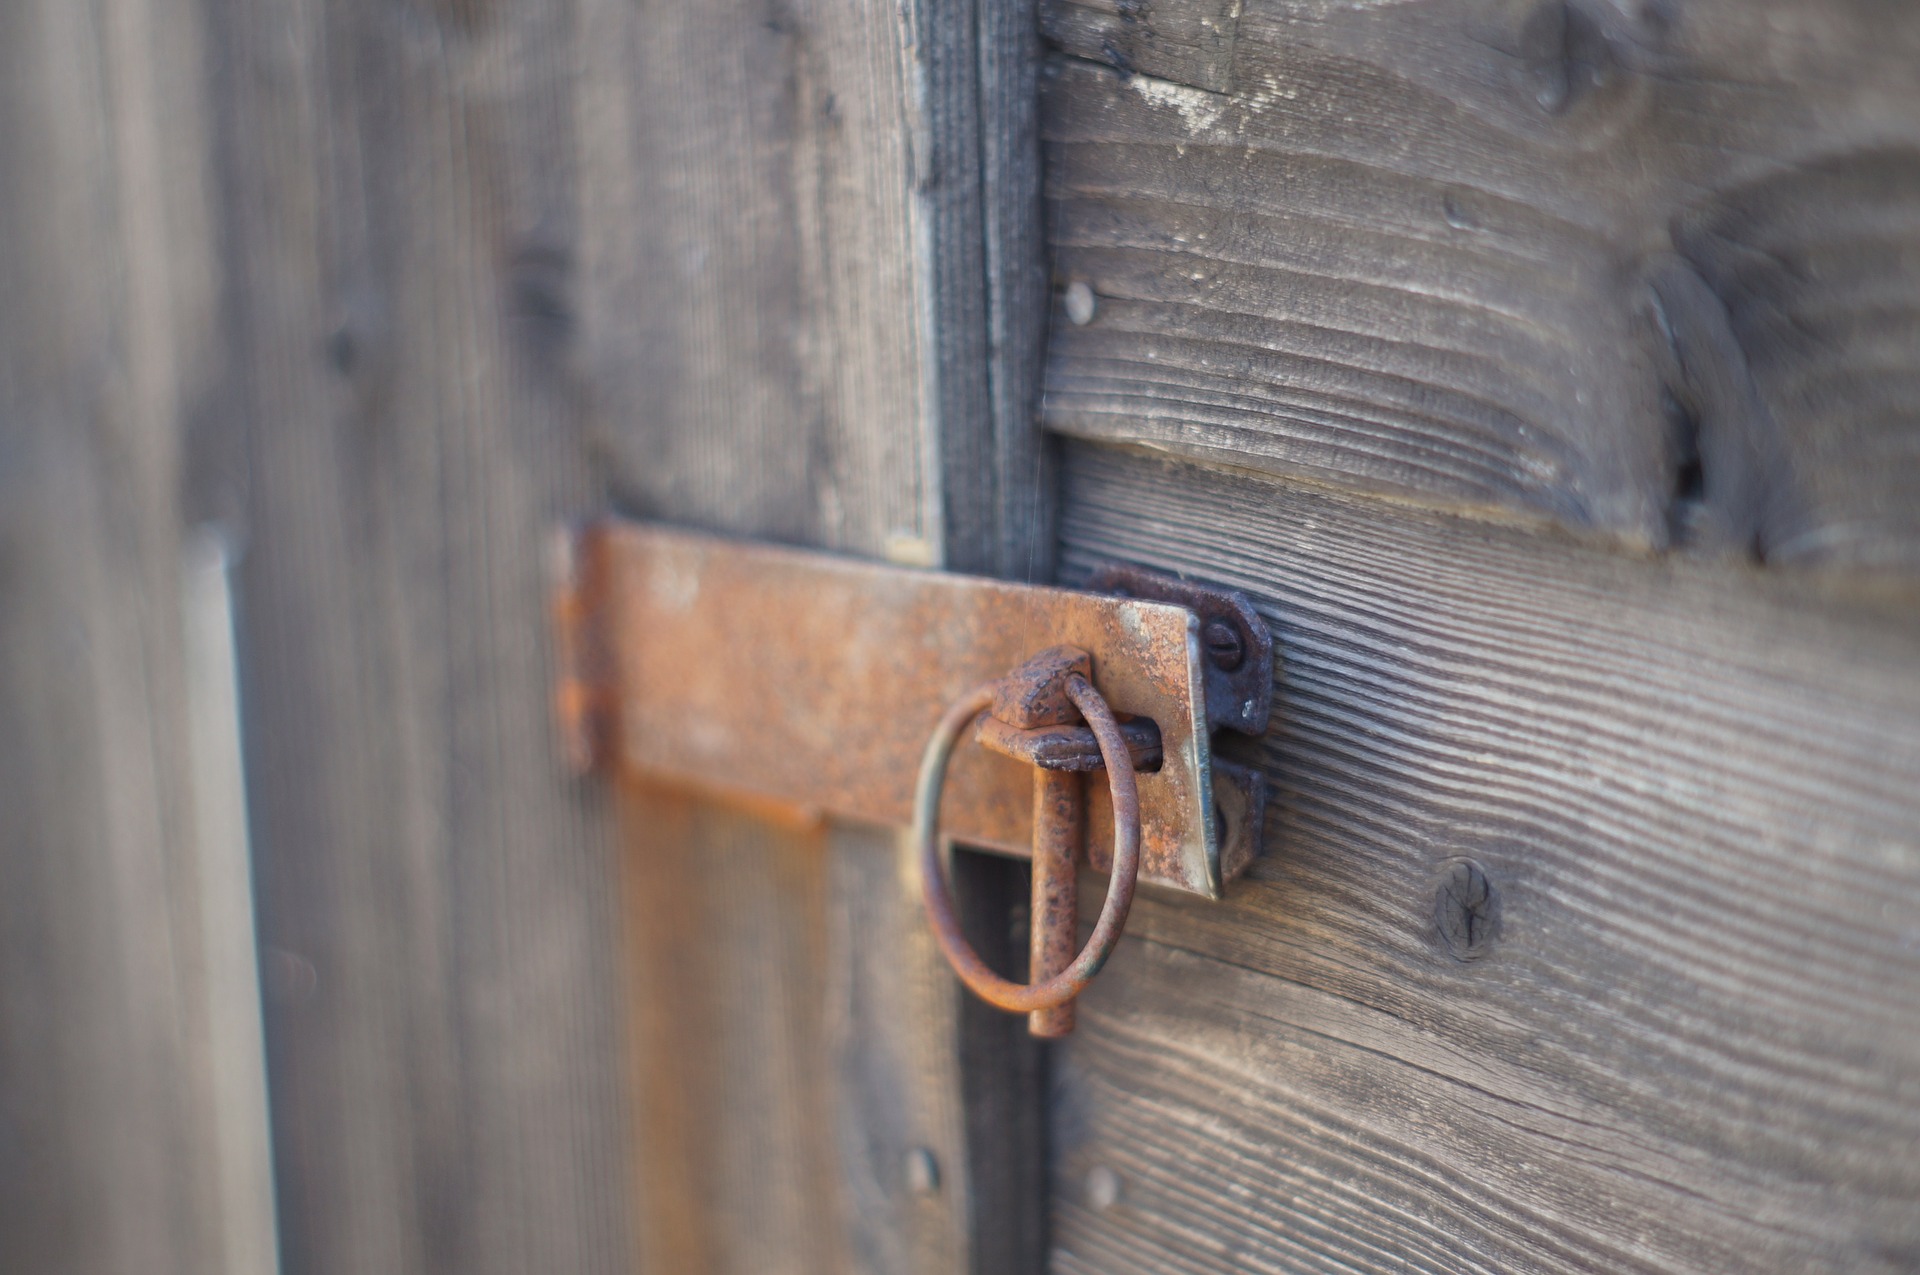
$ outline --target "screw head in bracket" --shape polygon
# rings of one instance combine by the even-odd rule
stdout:
[[[1204,666],[1209,730],[1228,729],[1254,737],[1265,733],[1272,707],[1274,654],[1272,634],[1247,597],[1233,590],[1209,586],[1124,563],[1109,563],[1093,570],[1086,586],[1092,591],[1184,606],[1198,618],[1198,639]]]
[[[1202,635],[1202,643],[1213,666],[1222,672],[1230,673],[1238,669],[1245,659],[1246,646],[1238,628],[1225,618],[1213,618],[1206,623]]]

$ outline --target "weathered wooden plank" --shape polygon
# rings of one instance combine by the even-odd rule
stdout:
[[[633,962],[642,1212],[642,1270],[668,1271],[879,1272],[964,1269],[968,1210],[966,1139],[951,1022],[953,989],[915,907],[910,857],[890,834],[845,828],[783,826],[668,791],[632,788],[622,793]]]
[[[580,336],[600,434],[622,499],[641,510],[756,535],[932,562],[939,558],[938,464],[931,408],[935,392],[914,256],[913,174],[904,32],[895,7],[851,0],[771,14],[755,3],[638,7],[594,0],[583,5],[580,48]]]
[[[770,21],[758,4],[634,7],[585,0],[581,49],[582,242],[579,281],[585,358],[619,494],[637,509],[766,536],[1005,575],[1032,573],[1047,536],[1039,433],[1033,423],[1046,312],[1034,92],[1039,55],[1029,3],[894,5],[845,0],[799,7]]]
[[[1920,788],[1920,597],[1690,563],[1616,556],[1575,543],[1082,445],[1071,452],[1063,518],[1068,575],[1114,554],[1246,589],[1273,625],[1280,660],[1273,731],[1260,750],[1276,789],[1266,855],[1222,906],[1142,896],[1119,955],[1086,996],[1056,1095],[1057,1271],[1912,1269],[1920,1249]],[[1477,862],[1500,900],[1467,933],[1451,866]],[[1087,1179],[1099,1166],[1119,1177],[1119,1201],[1101,1210]]]
[[[1044,31],[1050,42],[1069,55],[1110,65],[1130,74],[1136,73],[1210,92],[1227,93],[1232,87],[1233,45],[1243,0],[1203,0],[1167,3],[1150,0],[1055,0],[1040,7]]]
[[[969,1238],[973,1272],[1020,1274],[1045,1270],[1051,1207],[1047,1169],[1049,1056],[1028,1032],[1024,1017],[1006,1013],[964,993],[959,999],[958,1027],[963,1108],[968,1130]],[[969,942],[991,967],[1017,980],[1027,978],[1031,885],[1027,862],[959,850],[950,859],[951,883]]]
[[[1037,422],[1046,350],[1049,292],[1041,183],[1039,128],[1039,73],[1042,57],[1034,0],[976,0],[971,8],[976,30],[977,77],[950,101],[947,110],[978,122],[978,160],[954,164],[946,180],[977,173],[984,278],[986,411],[974,416],[946,409],[942,416],[942,440],[990,435],[985,457],[958,455],[949,440],[943,487],[947,522],[945,565],[953,569],[1037,582],[1051,579],[1054,537],[1051,519],[1055,478],[1052,453]],[[960,321],[952,306],[936,305],[936,327],[952,327]],[[932,56],[949,60],[966,45],[932,45]],[[928,5],[933,12],[966,11],[969,6],[937,1]],[[983,476],[991,479],[989,491],[978,487]]]
[[[229,1188],[264,1155],[264,1114],[221,1082],[260,1069],[259,1033],[231,1032],[233,972],[210,968],[232,926],[246,926],[250,909],[209,837],[215,814],[190,691],[191,643],[182,606],[179,456],[187,424],[215,366],[209,305],[218,282],[207,215],[197,14],[192,5],[134,0],[76,3],[10,4],[0,15],[0,723],[0,1175],[0,1267],[11,1271],[175,1273],[254,1270],[271,1257],[272,1219],[257,1194]]]
[[[1597,528],[1643,546],[1685,541],[1779,561],[1914,565],[1920,484],[1911,377],[1920,286],[1915,174],[1920,172],[1920,13],[1905,5],[1726,0],[1643,7],[1450,0],[1355,6],[1308,0],[1247,0],[1236,20],[1230,77],[1148,65],[1124,50],[1065,38],[1066,50],[1140,75],[1064,58],[1054,66],[1043,112],[1056,282],[1086,282],[1099,302],[1085,327],[1057,321],[1047,380],[1047,423],[1075,436],[1149,444],[1426,502]],[[1115,10],[1125,32],[1219,17],[1215,0],[1164,0]],[[1049,5],[1052,27],[1080,22],[1079,4]]]
[[[812,1118],[836,1085],[931,1114],[953,1089],[953,1006],[915,993],[910,972],[816,922],[912,899],[816,852],[712,818],[683,820],[689,857],[760,838],[815,901],[786,960],[710,984],[713,1001],[680,1041],[642,1030],[632,1067],[642,1096],[685,1082],[717,1151],[678,1177],[688,1126],[641,1112],[636,1197],[622,1096],[620,996],[731,943],[765,955],[766,915],[728,910],[738,877],[689,871],[652,906],[715,919],[684,951],[635,937],[640,963],[623,971],[610,831],[599,801],[558,778],[546,716],[539,545],[545,523],[616,501],[697,525],[931,563],[948,551],[1011,570],[1045,526],[1009,516],[1042,494],[1031,406],[1044,304],[1030,98],[1007,109],[1026,131],[977,127],[980,77],[1032,77],[1033,51],[969,6],[925,14],[851,0],[771,13],[761,5],[635,6],[594,1],[516,9],[371,1],[328,7],[286,3],[220,6],[224,175],[238,280],[230,316],[240,367],[227,417],[244,423],[239,450],[207,449],[210,495],[245,510],[243,609],[268,964],[283,1207],[291,1269],[604,1269],[624,1264],[633,1229],[652,1269],[885,1268],[903,1253],[931,1268],[967,1262],[966,1243],[939,1230],[975,1198],[966,1148],[941,1144],[948,1189],[897,1213],[846,1209],[872,1179],[863,1124]],[[743,1040],[788,1131],[778,1159],[757,1166],[748,1107],[710,1102],[684,1058],[722,1059]],[[897,1008],[903,1032],[829,1065],[832,1039],[794,1027],[862,970],[862,1003]]]
[[[1033,415],[1045,317],[1033,87],[1039,57],[1029,7],[994,3],[904,6],[839,0],[768,14],[759,4],[584,7],[581,90],[581,349],[613,491],[635,511],[727,531],[1011,575],[1044,574],[1050,484]],[[915,990],[926,977],[899,945],[917,932],[917,898],[884,856],[837,833],[809,859],[766,828],[764,854],[814,865],[798,895],[833,921],[812,946],[708,984],[713,1000],[683,1030],[710,1059],[726,1040],[758,1040],[749,1082],[771,1085],[782,1107],[812,1107],[771,1160],[752,1158],[761,1107],[700,1088],[690,1135],[722,1143],[699,1161],[703,1194],[679,1207],[669,1193],[643,1204],[644,1216],[675,1216],[698,1257],[656,1256],[658,1269],[762,1270],[783,1250],[797,1208],[811,1229],[784,1262],[794,1269],[1031,1269],[1038,1259],[1039,1147],[1031,1046],[1015,1037],[979,1036],[950,1000]],[[681,898],[632,903],[637,919],[671,907],[714,918],[704,944],[761,950],[755,935],[795,923],[733,904],[745,894],[724,875],[682,875]],[[942,1183],[931,1197],[901,1198],[901,1156],[941,1110],[958,1111],[962,1086],[976,1115],[966,1137],[930,1141]],[[900,1008],[834,1044],[778,1025],[820,1014],[824,987],[861,989],[828,1018]],[[698,818],[683,853],[700,855],[711,815]],[[642,1062],[675,1045],[663,1034],[641,1048]],[[644,1135],[643,1155],[676,1160]]]
[[[574,216],[566,84],[576,36],[564,8],[362,3],[214,4],[225,239],[235,282],[224,319],[235,368],[222,416],[239,453],[208,445],[209,486],[228,476],[246,553],[238,573],[251,804],[260,900],[284,1269],[389,1272],[629,1269],[632,1247],[615,859],[604,800],[562,774],[547,710],[544,547],[550,523],[595,499],[570,353],[565,271]]]

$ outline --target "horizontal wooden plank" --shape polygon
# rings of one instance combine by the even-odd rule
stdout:
[[[1041,6],[1042,27],[1049,41],[1069,54],[1110,64],[1120,69],[1215,92],[1226,92],[1231,86],[1233,43],[1242,0],[1177,0],[1173,3],[1155,3],[1151,0],[1056,0]]]
[[[1043,114],[1056,284],[1087,283],[1097,303],[1079,325],[1058,308],[1047,374],[1046,423],[1075,436],[1146,444],[1431,503],[1600,529],[1644,547],[1680,540],[1780,561],[1842,561],[1910,568],[1920,561],[1920,468],[1912,372],[1920,290],[1920,9],[1734,0],[1642,7],[1436,0],[1384,5],[1248,0],[1238,14],[1230,77],[1150,65],[1116,43],[1063,37],[1064,57],[1049,76]],[[1113,23],[1130,36],[1215,15],[1215,0],[1118,7]],[[1048,23],[1079,32],[1083,6],[1053,3]]]
[[[1266,855],[1220,906],[1143,894],[1118,957],[1086,996],[1058,1087],[1056,1271],[1906,1269],[1920,1261],[1920,667],[1920,595],[1609,553],[1580,544],[1082,444],[1070,452],[1063,519],[1068,576],[1114,554],[1247,590],[1273,626],[1278,656],[1275,721],[1261,753],[1276,790]],[[1477,863],[1497,903],[1478,902],[1461,859]]]

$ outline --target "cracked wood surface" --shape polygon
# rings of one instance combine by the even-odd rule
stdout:
[[[1056,283],[1088,282],[1099,304],[1086,327],[1057,314],[1047,373],[1046,423],[1080,437],[1140,443],[1422,502],[1597,530],[1636,546],[1683,544],[1766,559],[1910,569],[1920,564],[1920,433],[1914,376],[1920,331],[1920,9],[1887,0],[1608,4],[1561,0],[1435,0],[1371,5],[1298,0],[1144,0],[1118,4],[1052,0],[1043,20],[1062,50],[1045,87],[1046,170]]]
[[[1115,556],[1246,590],[1274,629],[1277,658],[1274,728],[1256,750],[1276,787],[1264,856],[1220,906],[1143,893],[1117,956],[1085,997],[1054,1088],[1056,1272],[1311,1270],[1912,1270],[1920,1250],[1920,645],[1912,590],[1870,594],[1723,564],[1635,559],[1569,541],[1081,444],[1070,452],[1062,516],[1067,576]],[[1480,864],[1500,903],[1474,960],[1457,960],[1437,915],[1461,858]],[[1099,1209],[1087,1181],[1099,1166],[1120,1174],[1119,1202]]]

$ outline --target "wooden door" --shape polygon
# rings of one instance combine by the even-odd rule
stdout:
[[[732,1271],[1913,1270],[1920,1257],[1920,215],[1920,16],[1901,3],[1788,0],[1194,0],[923,3],[382,0],[30,0],[0,20],[6,523],[6,793],[0,1255],[48,1272],[259,1270],[262,1245],[290,1272]],[[900,834],[571,776],[548,714],[547,537],[564,520],[606,510],[883,560],[1074,585],[1114,558],[1245,590],[1277,639],[1275,714],[1268,736],[1233,753],[1274,785],[1264,853],[1219,903],[1145,892],[1071,1039],[1043,1047],[960,993],[926,936]],[[234,984],[215,977],[206,837],[176,565],[209,523],[230,548],[270,1122],[232,1098]],[[1018,862],[962,853],[955,868],[978,946],[1015,969],[1024,885]],[[248,1193],[270,1135],[273,1201]]]

